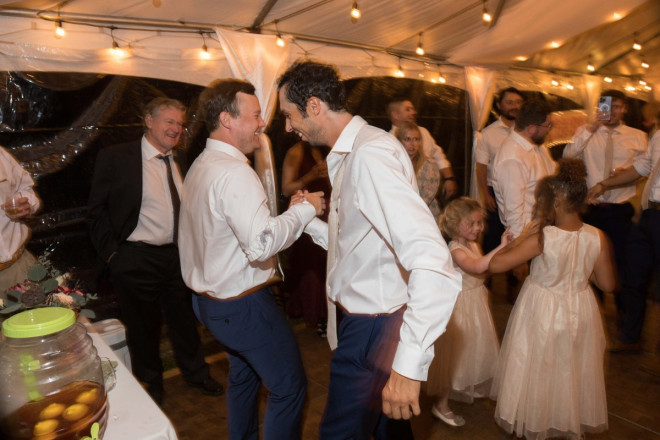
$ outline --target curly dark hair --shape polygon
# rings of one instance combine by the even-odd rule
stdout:
[[[278,80],[278,91],[286,86],[286,98],[296,106],[304,118],[307,116],[306,109],[307,102],[311,97],[315,97],[326,103],[331,110],[336,111],[345,110],[346,92],[335,67],[331,65],[309,60],[300,60],[291,65],[287,70]]]
[[[585,210],[588,190],[586,180],[587,171],[584,162],[580,159],[569,158],[559,159],[558,166],[558,170],[556,174],[544,178],[538,183],[535,191],[536,203],[535,210],[537,219],[539,220],[539,245],[543,248],[543,228],[548,225],[554,224],[555,220],[555,214],[554,205],[557,196],[561,196],[564,200],[566,212],[576,212],[581,213]]]
[[[223,112],[227,112],[234,117],[240,116],[237,99],[238,92],[251,95],[255,95],[255,88],[250,82],[234,79],[219,79],[210,83],[204,91],[200,94],[198,111],[200,119],[204,122],[209,132],[215,131],[219,126],[219,115]]]

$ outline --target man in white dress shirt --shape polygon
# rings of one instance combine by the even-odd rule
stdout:
[[[29,251],[25,250],[25,245],[30,236],[30,229],[21,221],[38,211],[41,203],[33,188],[34,182],[31,176],[4,148],[0,147],[0,204],[3,208],[0,213],[0,293],[16,284],[25,280],[29,268],[37,262]],[[12,203],[14,197],[16,204]]]
[[[600,95],[612,97],[611,109],[608,120],[606,112],[600,113],[594,121],[579,128],[573,138],[571,143],[567,145],[563,153],[563,157],[578,157],[584,160],[587,170],[587,185],[591,187],[623,169],[631,167],[636,159],[643,156],[647,150],[647,135],[640,130],[627,126],[623,121],[627,108],[627,97],[619,90],[607,90]],[[635,210],[630,201],[636,195],[636,187],[632,182],[616,188],[609,188],[590,205],[584,217],[584,221],[604,231],[612,242],[619,278],[621,286],[629,275],[629,264],[625,256],[628,239],[632,226],[632,218]],[[620,327],[616,344],[625,349],[638,343],[636,332],[630,328]],[[615,300],[620,318],[628,314],[626,299],[623,295],[615,295]]]
[[[660,286],[660,218],[660,132],[656,131],[650,142],[648,150],[642,155],[636,156],[632,166],[595,184],[589,191],[590,198],[598,198],[611,189],[631,184],[643,176],[649,176],[642,195],[641,205],[643,210],[638,225],[633,224],[625,251],[625,259],[627,270],[626,276],[621,282],[620,296],[625,307],[621,312],[618,322],[620,335],[628,337],[612,347],[617,351],[636,350],[641,348],[640,342],[646,311],[646,300],[648,289],[652,276],[656,276],[655,284],[656,294]]]
[[[418,126],[422,139],[422,153],[434,163],[435,163],[439,170],[443,179],[443,186],[442,191],[444,199],[449,199],[458,194],[458,185],[452,169],[451,164],[446,157],[442,148],[436,144],[434,139],[428,130],[424,127]],[[404,97],[395,97],[389,102],[387,110],[392,126],[390,133],[394,135],[396,130],[401,123],[407,122],[416,124],[417,112],[412,102],[408,99]]]
[[[427,206],[418,194],[414,170],[404,148],[394,137],[346,111],[344,88],[333,66],[308,61],[298,61],[278,80],[280,108],[286,120],[286,131],[294,131],[304,140],[314,145],[331,145],[332,149],[327,158],[329,176],[333,185],[328,225],[316,218],[305,229],[317,243],[328,248],[327,294],[343,315],[338,329],[338,344],[332,358],[329,393],[320,431],[321,439],[412,438],[409,422],[394,419],[408,419],[420,413],[418,400],[421,382],[425,380],[433,354],[432,343],[445,331],[462,279],[453,267],[449,251]]]
[[[228,355],[230,368],[228,381],[227,402],[230,439],[259,439],[258,392],[262,383],[269,392],[263,428],[264,439],[294,440],[301,438],[301,420],[306,391],[306,379],[296,341],[282,310],[278,307],[268,286],[275,272],[274,255],[291,245],[301,234],[305,225],[324,210],[323,193],[305,194],[306,202],[295,204],[279,217],[271,217],[265,191],[247,157],[260,147],[260,136],[265,124],[254,88],[250,83],[237,80],[219,80],[210,84],[200,96],[200,113],[210,133],[204,150],[193,163],[184,183],[185,198],[181,209],[179,242],[182,272],[186,284],[198,294],[193,296],[193,308],[198,318],[225,348]]]
[[[493,165],[493,186],[502,223],[508,228],[515,238],[520,235],[525,225],[532,220],[536,184],[544,177],[554,173],[556,164],[552,159],[544,143],[546,137],[552,127],[550,116],[550,108],[545,102],[534,100],[523,104],[515,124],[515,128],[501,146],[495,157]]]
[[[494,159],[502,144],[509,135],[513,128],[515,120],[518,115],[524,100],[522,95],[516,88],[510,87],[501,91],[495,104],[501,116],[497,120],[482,130],[480,138],[475,148],[474,156],[477,186],[481,203],[487,213],[486,223],[487,227],[484,236],[482,246],[484,254],[496,248],[501,243],[501,237],[505,230],[504,226],[500,220],[493,187],[493,165]]]

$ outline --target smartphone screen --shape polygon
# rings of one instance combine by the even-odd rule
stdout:
[[[598,109],[599,115],[599,119],[606,121],[610,120],[611,116],[612,96],[601,96],[599,99]]]

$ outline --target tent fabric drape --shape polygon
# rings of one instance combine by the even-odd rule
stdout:
[[[602,89],[602,77],[591,75],[583,75],[583,81],[584,83],[582,104],[586,110],[589,121],[595,117],[595,111],[598,99]]]
[[[471,171],[470,188],[469,195],[479,201],[478,191],[476,185],[476,172],[474,164],[474,153],[475,147],[479,141],[481,136],[480,132],[487,120],[491,108],[491,104],[494,91],[494,85],[495,71],[486,68],[470,66],[465,66],[466,87],[469,98],[471,119],[473,130],[473,143],[471,153]]]

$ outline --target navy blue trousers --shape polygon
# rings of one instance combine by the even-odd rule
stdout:
[[[392,439],[404,440],[413,438],[410,422],[390,420],[382,414],[382,391],[390,375],[394,356],[398,343],[404,308],[390,315],[352,315],[344,312],[338,329],[338,346],[332,357],[328,399],[321,424],[320,440],[367,440],[373,437],[378,440]]]
[[[258,440],[258,394],[261,382],[269,392],[263,426],[263,440],[293,440],[301,438],[301,428],[302,412],[306,395],[306,378],[298,347],[292,331],[282,311],[277,305],[269,288],[265,288],[236,300],[220,301],[197,295],[193,296],[193,309],[198,318],[225,348],[229,359],[229,372],[227,392],[227,403],[229,434],[231,440]]]
[[[619,295],[621,304],[619,320],[619,339],[625,343],[636,343],[640,341],[643,328],[646,309],[648,288],[652,277],[655,272],[656,299],[660,299],[657,291],[660,287],[660,211],[649,209],[643,211],[638,226],[632,228],[629,236],[628,245],[626,249],[626,276],[623,280],[621,290]]]

